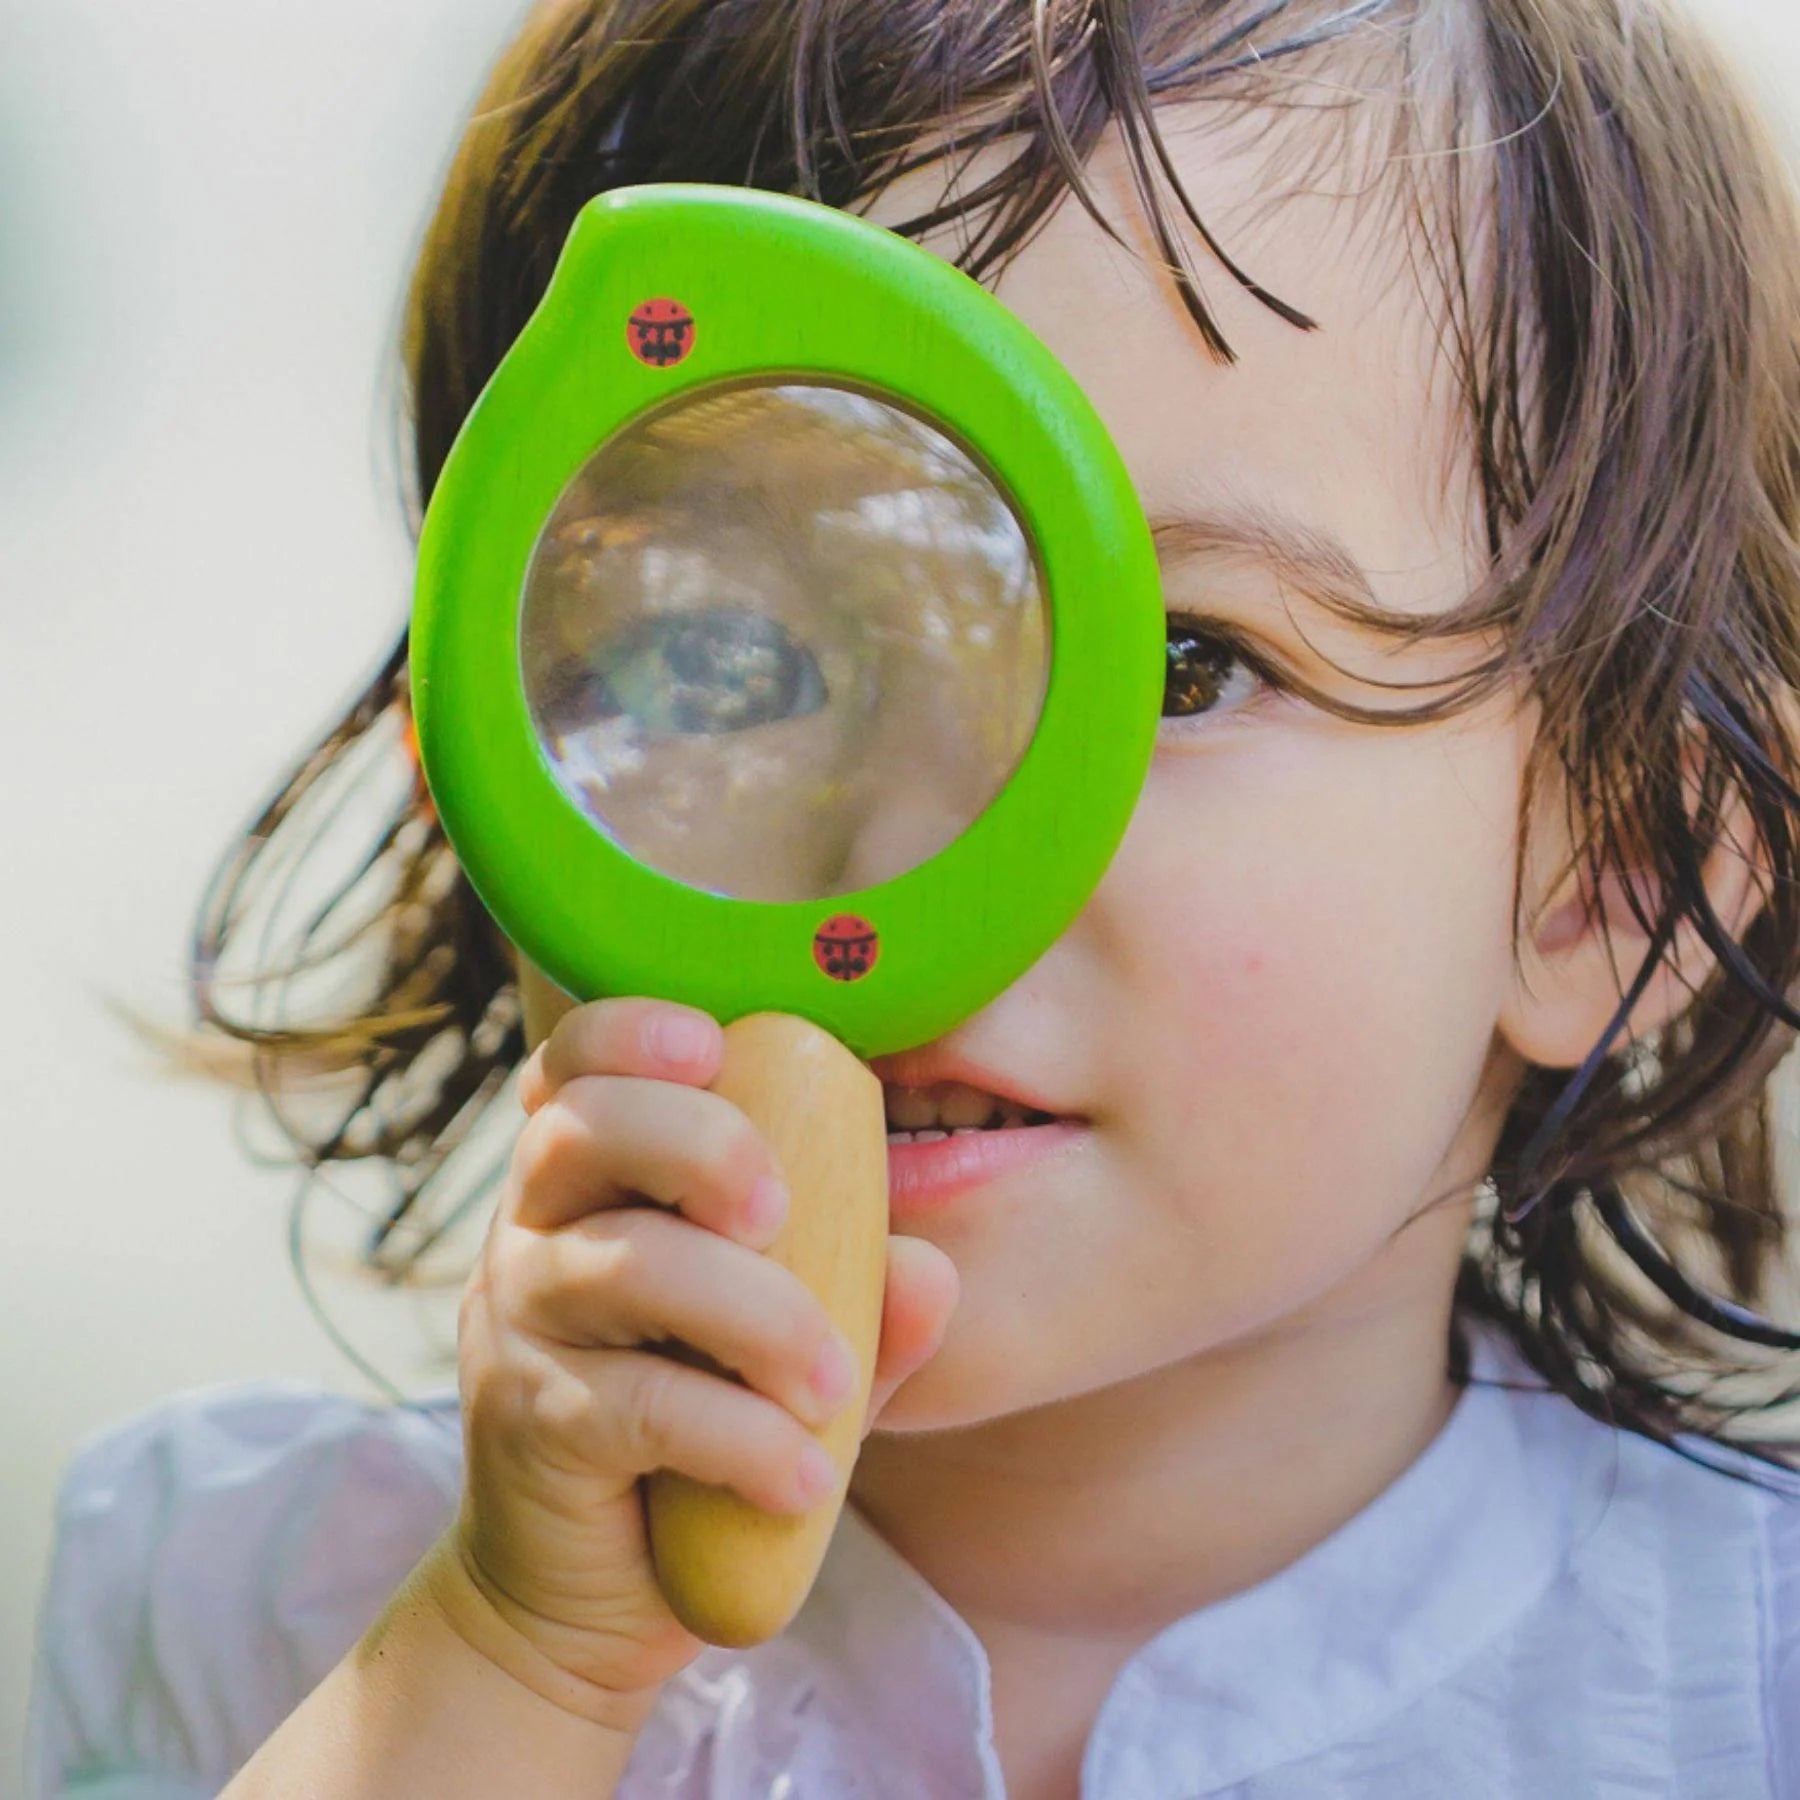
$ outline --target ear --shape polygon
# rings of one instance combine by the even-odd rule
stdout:
[[[1503,1038],[1526,1062],[1548,1068],[1576,1068],[1592,1052],[1642,968],[1651,946],[1627,899],[1627,883],[1634,884],[1644,915],[1654,923],[1660,910],[1660,892],[1642,865],[1607,870],[1596,892],[1587,871],[1569,868],[1573,846],[1565,804],[1543,807],[1534,819],[1522,879],[1522,928],[1509,995],[1496,1027]],[[1722,808],[1717,839],[1701,874],[1713,911],[1729,935],[1739,940],[1761,910],[1770,876],[1760,840],[1751,853],[1752,820],[1740,793],[1733,792]],[[1686,1010],[1717,962],[1690,922],[1684,920],[1666,949],[1615,1047],[1658,1031]]]

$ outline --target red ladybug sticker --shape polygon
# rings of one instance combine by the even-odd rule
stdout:
[[[879,934],[869,920],[853,914],[840,914],[827,918],[815,933],[813,943],[814,958],[821,971],[833,979],[847,982],[861,979],[874,967],[879,955]]]
[[[672,367],[685,359],[694,347],[696,331],[694,316],[681,302],[667,298],[656,298],[641,303],[629,316],[626,331],[627,341],[633,355],[647,365],[659,368]]]

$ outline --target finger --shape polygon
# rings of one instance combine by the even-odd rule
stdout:
[[[679,1211],[694,1222],[761,1247],[773,1241],[785,1212],[785,1190],[768,1143],[736,1106],[715,1093],[658,1080],[581,1076],[565,1082],[523,1126],[514,1148],[506,1203],[516,1223],[537,1230],[555,1230],[584,1215],[643,1196]]]
[[[858,1385],[854,1354],[835,1330],[824,1306],[796,1275],[764,1255],[665,1213],[636,1207],[592,1214],[555,1233],[515,1231],[497,1255],[495,1277],[503,1303],[523,1331],[571,1347],[633,1347],[674,1337],[737,1375],[811,1426],[820,1428],[840,1411]]]
[[[702,1011],[673,1003],[641,998],[617,998],[584,1004],[564,1014],[522,1067],[516,1092],[527,1115],[535,1112],[565,1083],[580,1076],[610,1074],[658,1078],[704,1087],[716,1076],[723,1053],[723,1035],[716,1021]]]
[[[540,1389],[533,1400],[533,1421],[551,1436],[557,1448],[589,1468],[641,1475],[666,1467],[704,1483],[731,1487],[753,1504],[774,1512],[805,1513],[839,1485],[839,1472],[823,1445],[783,1407],[747,1388],[657,1354],[631,1350],[565,1351],[558,1353],[559,1379]],[[822,1486],[807,1485],[808,1466],[819,1470]]]
[[[960,1279],[954,1261],[936,1245],[921,1239],[896,1235],[890,1237],[881,1333],[871,1394],[862,1431],[865,1437],[899,1386],[937,1351],[960,1294]]]

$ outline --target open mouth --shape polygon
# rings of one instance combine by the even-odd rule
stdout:
[[[1056,1115],[996,1096],[962,1082],[944,1082],[921,1088],[884,1084],[889,1143],[928,1143],[943,1139],[1055,1123]]]

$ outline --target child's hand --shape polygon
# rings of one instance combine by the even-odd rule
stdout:
[[[459,1318],[459,1370],[468,1460],[456,1535],[465,1570],[510,1625],[562,1669],[627,1699],[653,1691],[704,1648],[669,1612],[652,1571],[637,1478],[662,1466],[735,1491],[770,1511],[802,1512],[815,1503],[800,1481],[813,1433],[838,1410],[809,1380],[833,1334],[824,1308],[796,1277],[765,1255],[783,1215],[757,1211],[776,1172],[766,1142],[737,1107],[705,1089],[721,1065],[723,1036],[713,1019],[684,1007],[633,999],[595,1002],[567,1013],[523,1069],[518,1093],[529,1116]],[[891,1236],[882,1331],[864,1434],[894,1391],[937,1347],[957,1293],[954,1265],[932,1244]],[[647,1347],[673,1338],[742,1375],[747,1387]]]

